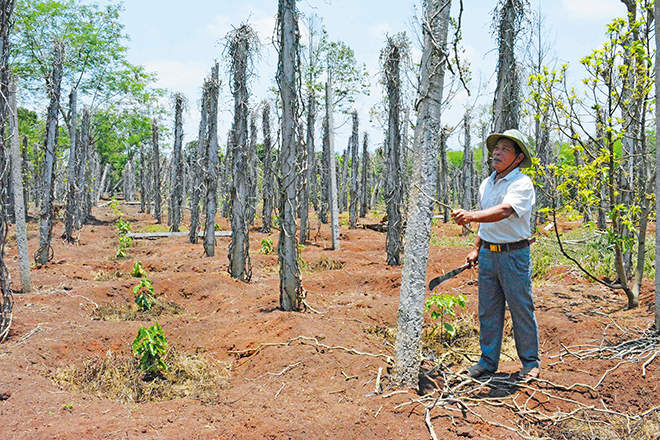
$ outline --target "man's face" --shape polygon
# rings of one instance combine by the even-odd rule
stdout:
[[[518,159],[516,154],[515,145],[512,140],[505,138],[500,138],[492,150],[493,166],[498,172],[501,172],[508,168],[511,170],[518,164],[512,165],[515,161],[519,162],[523,159]]]

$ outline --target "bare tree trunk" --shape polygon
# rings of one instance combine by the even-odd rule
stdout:
[[[515,55],[515,44],[517,36],[520,31],[524,15],[525,0],[500,0],[496,13],[498,36],[499,53],[497,69],[497,84],[495,92],[493,105],[494,113],[494,132],[500,132],[510,129],[515,129],[519,128],[520,108],[520,88],[519,67]]]
[[[274,184],[273,177],[273,168],[272,145],[270,123],[270,105],[267,101],[263,101],[263,109],[262,128],[264,139],[264,149],[263,172],[264,178],[263,187],[262,226],[261,232],[270,234],[272,225],[273,197]]]
[[[16,98],[16,85],[13,79],[10,84],[9,93],[9,123],[12,171],[12,177],[15,205],[16,242],[17,242],[20,276],[21,280],[22,292],[28,294],[31,290],[30,267],[26,227],[26,212],[24,202],[24,189],[22,173],[22,163],[20,152],[20,146],[18,126]]]
[[[660,235],[656,230],[655,239],[655,293],[654,320],[656,333],[660,333],[660,264],[656,263],[660,261]],[[660,197],[656,197],[660,194],[660,179],[656,177],[660,170],[660,154],[657,154],[660,149],[660,136],[656,136],[656,158],[655,168],[656,176],[655,186],[656,202],[655,206],[656,218],[656,225],[660,223]],[[656,103],[660,102],[660,51],[655,51],[655,93]],[[660,26],[657,24],[660,23],[660,4],[654,2],[655,34],[655,38],[656,48],[660,46]],[[655,105],[656,129],[656,133],[660,133],[660,105]]]
[[[384,50],[384,72],[386,83],[388,110],[388,125],[386,139],[386,155],[387,159],[386,172],[385,194],[387,207],[387,231],[386,242],[387,264],[393,266],[401,265],[401,252],[403,247],[402,238],[402,223],[401,206],[403,202],[403,195],[401,185],[402,168],[400,161],[402,156],[401,149],[400,117],[401,113],[401,93],[400,62],[403,55],[401,43],[393,38],[388,38],[387,46]]]
[[[35,263],[42,265],[50,261],[52,249],[51,245],[53,224],[54,220],[53,215],[54,177],[56,160],[56,150],[58,134],[58,117],[59,103],[63,73],[64,47],[59,43],[54,43],[53,48],[53,62],[51,74],[47,83],[47,90],[50,98],[50,102],[47,113],[45,147],[43,186],[43,199],[41,204],[40,225],[40,244],[35,256]]]
[[[437,150],[441,131],[441,108],[446,58],[444,54],[449,23],[450,1],[428,0],[425,4],[423,23],[424,46],[421,63],[418,102],[418,118],[415,127],[415,139],[413,152],[414,160],[412,183],[405,238],[404,261],[402,272],[400,303],[398,312],[397,331],[395,346],[394,377],[397,382],[410,386],[417,386],[421,360],[421,341],[425,293],[425,283],[428,260],[429,243],[434,203],[427,195],[435,193],[436,179]]]
[[[207,163],[205,151],[207,151],[206,144],[206,134],[208,123],[208,88],[204,86],[202,94],[202,100],[200,109],[201,115],[198,136],[198,142],[196,147],[193,151],[192,160],[192,165],[194,177],[191,199],[191,221],[189,235],[189,242],[193,244],[197,243],[197,233],[199,229],[200,223],[199,219],[200,215],[200,201],[202,193],[204,167],[201,165]]]
[[[75,242],[73,234],[76,205],[75,202],[77,189],[76,186],[76,176],[75,172],[76,156],[79,154],[76,147],[77,139],[77,89],[72,89],[69,100],[70,106],[70,122],[69,127],[70,141],[68,171],[68,184],[67,203],[65,217],[65,229],[64,238],[67,242],[71,243]]]
[[[354,229],[357,227],[358,209],[359,202],[358,197],[358,181],[359,159],[358,155],[359,147],[359,121],[357,111],[353,112],[353,128],[351,146],[351,174],[349,212],[349,229]]]
[[[234,115],[233,129],[232,168],[233,184],[231,190],[231,224],[232,234],[228,252],[229,264],[228,270],[232,277],[247,282],[251,277],[251,268],[249,252],[248,188],[249,184],[248,119],[248,110],[249,94],[247,85],[248,65],[250,54],[254,49],[251,45],[251,36],[254,32],[248,25],[244,25],[232,32],[230,40],[231,72],[233,79]]]
[[[29,200],[34,201],[35,192],[37,192],[33,190],[33,179],[30,177],[35,173],[30,169],[30,165],[28,155],[28,140],[27,136],[24,136],[23,139],[21,152],[23,165],[22,170],[22,176],[23,187],[26,192],[24,199],[24,211],[26,218],[29,217],[28,204]]]
[[[207,135],[208,139],[205,143],[208,149],[205,155],[207,160],[205,177],[206,197],[205,205],[206,211],[205,225],[204,246],[205,255],[209,257],[214,257],[215,235],[215,218],[217,207],[217,191],[218,163],[217,123],[218,113],[218,103],[220,86],[219,75],[219,66],[217,62],[212,70],[210,81],[205,82],[205,91],[208,95],[208,126]]]
[[[330,214],[330,218],[332,250],[340,250],[339,235],[339,217],[337,194],[337,185],[335,164],[334,141],[333,93],[332,74],[328,71],[326,87],[326,113],[327,145],[328,189],[328,202]]]
[[[300,239],[301,243],[307,243],[309,239],[309,221],[308,217],[310,192],[316,192],[316,186],[312,181],[316,178],[315,169],[315,165],[316,159],[314,141],[314,128],[316,116],[316,100],[314,87],[310,86],[309,93],[307,111],[306,152],[306,166],[304,172],[303,190],[301,194],[300,201],[301,208],[300,213],[300,221],[301,225],[300,234]],[[312,40],[314,34],[310,33],[310,46],[309,48],[310,64],[313,54]]]
[[[465,210],[471,210],[473,199],[473,191],[477,191],[473,186],[473,176],[474,172],[473,155],[471,145],[471,117],[468,110],[464,116],[465,141],[463,159],[463,176],[464,180],[462,185],[463,191],[462,197],[463,201],[462,205]]]
[[[362,174],[361,178],[362,182],[361,187],[362,189],[360,195],[361,195],[360,210],[360,217],[364,218],[366,216],[368,208],[369,188],[369,181],[368,177],[369,171],[369,164],[370,160],[369,156],[368,147],[369,139],[368,134],[365,130],[363,137],[362,168]]]
[[[330,162],[329,139],[330,135],[328,131],[327,115],[323,117],[322,124],[322,131],[323,135],[322,140],[322,153],[320,170],[321,176],[321,194],[320,209],[318,214],[320,223],[328,224],[330,197]]]
[[[154,207],[153,216],[158,224],[161,224],[161,211],[162,205],[161,188],[160,165],[159,139],[159,132],[158,121],[154,118],[152,121],[152,140],[153,156],[154,198]]]
[[[170,206],[172,218],[172,222],[170,232],[179,232],[182,214],[181,210],[183,205],[183,163],[182,154],[183,132],[183,114],[184,98],[182,94],[178,93],[175,96],[175,115],[174,140],[171,165],[171,179]]]
[[[280,271],[280,307],[286,311],[300,311],[304,304],[304,294],[298,262],[298,251],[296,235],[296,177],[297,105],[298,101],[297,90],[297,80],[299,76],[300,62],[298,51],[299,46],[298,15],[294,0],[280,0],[278,12],[279,64],[277,79],[282,100],[282,140],[280,158],[280,230],[278,248]]]
[[[340,178],[338,185],[340,189],[339,212],[343,212],[347,210],[348,204],[348,166],[351,148],[352,136],[348,142],[347,146],[343,153],[342,160],[342,165],[341,169]]]
[[[250,113],[250,137],[249,146],[247,154],[248,162],[248,185],[247,208],[246,216],[248,225],[253,227],[257,208],[258,167],[257,146],[257,125],[256,121],[257,117],[257,113],[256,109]]]

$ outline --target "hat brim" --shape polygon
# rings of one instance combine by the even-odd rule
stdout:
[[[488,136],[486,141],[488,150],[491,155],[492,152],[499,139],[504,138],[508,139],[512,141],[518,145],[525,157],[518,167],[523,168],[527,168],[532,165],[531,156],[528,149],[523,141],[515,136],[509,135],[505,133],[494,133]]]

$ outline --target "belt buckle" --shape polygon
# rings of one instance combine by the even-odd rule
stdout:
[[[501,250],[501,249],[500,245],[492,244],[489,245],[489,250],[492,252],[500,252]]]

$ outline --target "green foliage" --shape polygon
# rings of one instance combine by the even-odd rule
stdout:
[[[164,361],[168,342],[163,333],[161,326],[157,322],[148,328],[142,327],[138,330],[138,334],[132,344],[132,349],[135,355],[140,357],[139,363],[142,371],[148,374],[158,374],[161,370],[168,371],[168,367]]]
[[[133,288],[133,292],[136,296],[135,298],[135,302],[138,307],[139,311],[149,311],[156,302],[156,300],[153,295],[155,291],[154,290],[152,282],[146,278],[142,278],[139,284]]]
[[[130,231],[130,223],[124,220],[121,217],[116,220],[116,225],[120,242],[117,250],[116,257],[118,259],[127,257],[126,249],[130,247],[133,243],[133,239],[127,235]]]
[[[272,238],[271,239],[267,237],[261,240],[261,247],[259,252],[265,254],[269,254],[273,252],[274,251]]]
[[[302,251],[305,249],[305,245],[301,244],[297,244],[297,257],[298,265],[301,270],[305,268],[306,266],[306,262],[302,257]]]
[[[425,303],[425,312],[436,308],[431,313],[431,319],[440,319],[441,323],[440,327],[442,332],[450,339],[455,335],[455,329],[453,325],[446,321],[446,317],[456,318],[454,308],[458,306],[465,309],[466,301],[464,296],[459,294],[455,296],[446,294],[444,295],[432,295]],[[438,328],[435,326],[433,332]]]
[[[138,278],[144,278],[148,275],[146,271],[142,266],[142,264],[140,261],[136,261],[133,266],[131,273],[131,276]]]

